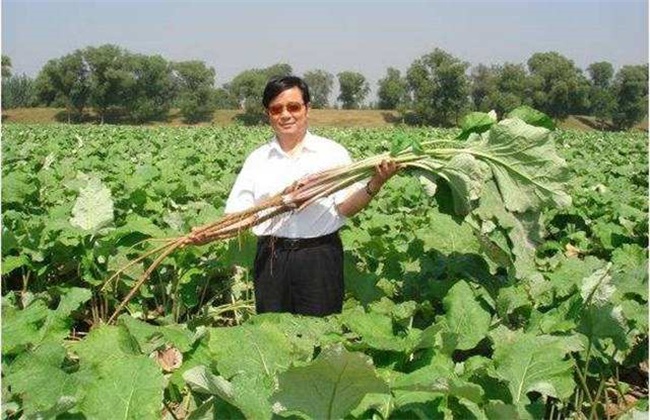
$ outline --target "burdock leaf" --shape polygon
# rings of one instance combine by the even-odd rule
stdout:
[[[473,291],[465,281],[459,281],[450,289],[447,295],[443,300],[443,304],[446,312],[445,317],[447,328],[458,336],[458,340],[457,349],[466,350],[473,348],[487,335],[491,320],[491,315],[481,307],[479,303],[475,300]]]
[[[411,144],[411,141],[407,135],[403,132],[399,132],[394,135],[391,141],[390,156],[395,156],[401,152],[407,147]]]
[[[156,418],[160,416],[160,407],[165,386],[163,376],[159,368],[153,360],[145,356],[122,358],[116,363],[102,363],[94,369],[95,378],[86,384],[84,397],[79,405],[83,414],[89,418],[104,419],[123,419]]]
[[[77,394],[78,382],[74,375],[70,375],[61,369],[66,353],[62,345],[55,342],[46,342],[31,351],[22,353],[16,358],[8,369],[3,369],[3,381],[11,387],[13,393],[21,395],[23,412],[28,417],[42,411],[46,411],[57,406],[60,399],[65,397],[67,401],[72,401]],[[68,410],[74,404],[74,400],[71,404],[65,404]]]
[[[232,403],[234,402],[234,391],[231,383],[230,383],[221,376],[214,375],[208,368],[202,365],[192,368],[183,373],[183,378],[188,384],[192,390],[200,393],[212,395],[217,395],[225,401]]]
[[[495,349],[493,359],[498,379],[506,381],[512,397],[512,402],[521,412],[525,412],[525,406],[530,403],[526,393],[534,391],[544,395],[564,400],[570,397],[575,385],[573,374],[572,362],[564,358],[570,350],[563,338],[546,335],[534,335],[499,327],[492,334]]]
[[[472,209],[472,203],[481,196],[482,187],[490,176],[489,167],[484,163],[467,153],[459,153],[452,158],[444,167],[439,170],[439,174],[448,181],[452,194],[455,212],[460,215],[467,215]]]
[[[88,418],[109,419],[155,418],[160,416],[160,406],[166,384],[161,370],[153,359],[141,353],[136,342],[124,326],[114,326],[102,325],[92,330],[85,339],[77,343],[71,348],[79,357],[80,369],[78,373],[83,381],[83,392],[78,405],[82,413]]]
[[[275,412],[297,412],[305,414],[311,418],[324,419],[342,418],[358,405],[366,394],[373,393],[388,393],[388,387],[384,381],[377,376],[370,357],[362,353],[354,352],[348,352],[341,344],[325,349],[310,365],[299,367],[293,367],[279,375],[279,390],[273,396]]]
[[[513,110],[508,114],[508,118],[518,118],[533,126],[543,127],[551,130],[555,130],[555,125],[552,119],[547,115],[528,106],[523,105]]]
[[[110,191],[98,178],[81,174],[80,177],[86,184],[82,187],[72,210],[72,217],[69,223],[84,230],[94,233],[113,222],[113,202]]]
[[[506,209],[512,212],[523,212],[536,209],[549,205],[564,207],[570,205],[571,199],[564,190],[564,184],[568,181],[570,176],[566,163],[555,151],[550,131],[544,128],[532,126],[519,119],[507,119],[493,126],[489,132],[483,134],[480,141],[469,146],[470,152],[488,165],[497,184]]]
[[[463,140],[468,138],[471,133],[481,133],[490,129],[490,127],[496,123],[496,116],[494,113],[472,112],[462,118],[460,125],[462,132],[457,138]]]

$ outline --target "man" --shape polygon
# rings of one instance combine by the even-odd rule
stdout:
[[[360,188],[354,186],[321,199],[300,211],[286,213],[254,227],[252,232],[259,236],[253,272],[257,312],[288,312],[305,315],[322,316],[341,312],[344,292],[343,271],[343,251],[338,232],[347,219],[365,207],[388,179],[398,171],[397,165],[391,161],[383,161],[369,182]],[[285,189],[303,176],[353,162],[346,149],[334,141],[311,134],[308,130],[308,119],[310,108],[309,88],[303,80],[293,75],[270,80],[264,91],[263,103],[275,135],[271,140],[251,153],[247,158],[226,203],[226,213],[240,212]]]

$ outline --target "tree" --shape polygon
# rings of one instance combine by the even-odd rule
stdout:
[[[612,119],[615,126],[620,129],[629,129],[646,117],[648,112],[648,64],[644,65],[628,65],[621,68],[616,75],[615,79],[612,86],[613,95],[615,99],[616,106],[613,112]]]
[[[6,78],[10,77],[12,73],[11,68],[12,70],[12,65],[10,57],[3,54],[2,56],[1,54],[1,75],[3,79]]]
[[[34,80],[23,74],[20,76],[11,76],[2,79],[2,108],[7,109],[21,107],[31,107],[36,105],[37,99]]]
[[[469,81],[465,73],[469,65],[437,47],[434,51],[415,60],[407,71],[406,77],[410,94],[413,100],[412,109],[415,118],[413,122],[445,126],[455,124],[468,107]]]
[[[292,69],[290,65],[286,64],[276,64],[266,68],[245,70],[234,77],[232,81],[224,86],[239,107],[245,111],[239,118],[243,123],[251,125],[260,124],[267,121],[262,102],[263,91],[270,78],[292,75]]]
[[[268,67],[263,70],[269,80],[275,77],[281,77],[288,76],[292,74],[292,68],[289,64],[283,63],[279,63]]]
[[[600,88],[607,89],[610,87],[612,79],[614,75],[614,69],[611,63],[607,62],[598,62],[590,64],[587,70],[590,77],[592,85]]]
[[[493,98],[497,91],[497,80],[498,76],[495,66],[489,67],[483,64],[480,64],[472,70],[470,77],[471,84],[470,93],[474,108],[479,111],[488,112],[493,109]]]
[[[597,62],[591,64],[587,70],[590,77],[591,84],[589,92],[590,114],[596,117],[599,124],[603,126],[606,119],[611,119],[613,111],[616,105],[615,99],[612,92],[611,85],[614,73],[613,65],[608,62]]]
[[[392,110],[405,103],[407,99],[408,86],[406,80],[401,75],[400,71],[392,67],[387,68],[387,75],[378,81],[378,108],[381,109]]]
[[[546,53],[536,53],[531,56],[527,63],[530,74],[530,86],[532,97],[533,107],[545,113],[554,118],[563,119],[574,113],[582,113],[588,109],[588,95],[589,85],[581,70],[570,60],[556,52],[548,52]]]
[[[340,88],[338,99],[342,104],[342,109],[358,109],[370,90],[369,85],[364,76],[358,72],[348,71],[344,71],[337,74]]]
[[[303,78],[309,87],[311,99],[311,106],[314,108],[326,108],[329,104],[329,96],[332,91],[334,80],[334,76],[331,74],[323,70],[313,70],[305,72]]]
[[[193,61],[178,62],[173,64],[173,73],[175,81],[175,85],[178,92],[178,104],[181,114],[187,122],[192,123],[202,121],[211,120],[215,109],[214,90],[215,70],[211,67],[206,66],[205,62],[193,60]]]
[[[261,106],[262,95],[264,87],[267,81],[267,76],[263,69],[249,69],[241,72],[234,77],[231,82],[225,85],[225,89],[230,93],[230,95],[235,101],[240,109],[249,110],[256,105]]]
[[[175,86],[172,74],[172,65],[160,56],[148,56],[140,54],[129,54],[125,57],[126,63],[124,69],[129,75],[128,81],[124,82],[123,89],[125,96],[121,100],[131,120],[135,122],[142,122],[157,119],[162,119],[167,116],[172,104],[175,94]]]
[[[216,109],[233,109],[239,107],[236,101],[224,87],[220,87],[215,89],[214,94],[214,100]]]
[[[528,75],[525,67],[521,64],[506,63],[497,67],[497,97],[494,110],[495,109],[499,115],[503,115],[522,105],[532,105],[532,101],[529,99],[528,90]]]
[[[93,107],[100,118],[100,122],[103,123],[110,107],[118,107],[126,105],[125,100],[128,96],[127,91],[131,82],[131,77],[127,68],[127,53],[119,47],[114,45],[107,44],[99,47],[89,47],[84,50],[84,57],[90,72],[90,103]]]
[[[292,72],[291,66],[287,64],[276,64],[266,68],[244,70],[233,78],[225,87],[233,98],[237,101],[241,109],[247,110],[251,110],[256,107],[262,107],[261,103],[263,91],[267,83],[272,77],[289,76]]]
[[[63,104],[66,109],[68,122],[70,122],[73,116],[78,117],[83,114],[83,110],[87,104],[90,92],[89,72],[84,60],[83,53],[79,50],[58,59],[51,60],[46,63],[37,77],[36,82],[36,89],[38,97],[43,101],[48,104],[55,102]]]

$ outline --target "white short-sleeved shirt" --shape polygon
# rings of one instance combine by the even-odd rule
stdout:
[[[297,180],[307,175],[351,163],[352,161],[348,152],[344,147],[333,141],[307,132],[302,144],[302,149],[295,156],[290,156],[282,150],[276,137],[269,142],[254,150],[246,159],[227,200],[225,212],[232,213],[245,210],[280,192]],[[345,217],[339,214],[336,208],[350,193],[353,186],[326,197],[322,198],[302,210],[283,213],[252,228],[255,235],[272,235],[291,238],[308,238],[322,236],[338,230],[345,222]]]

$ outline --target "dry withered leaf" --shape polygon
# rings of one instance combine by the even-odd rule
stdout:
[[[570,258],[575,257],[577,257],[582,254],[582,252],[579,248],[575,247],[569,243],[568,242],[565,246],[565,255]]]
[[[161,350],[157,350],[152,353],[151,357],[155,359],[164,372],[171,372],[180,367],[182,363],[183,359],[182,354],[178,349],[169,345],[165,345],[165,348]]]

